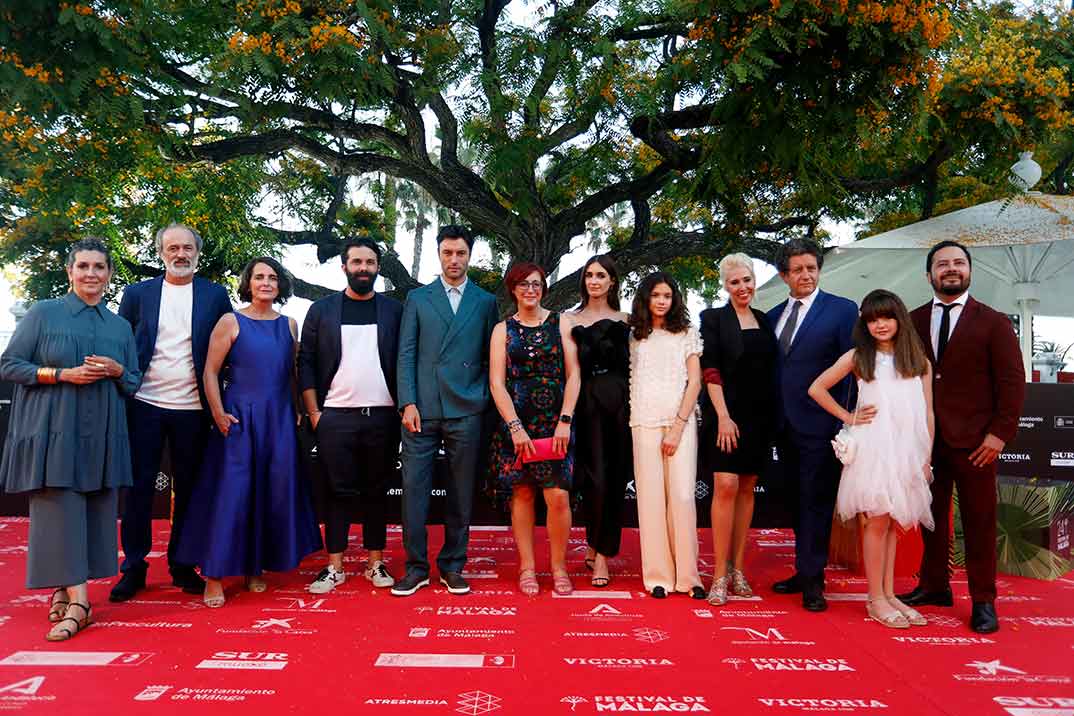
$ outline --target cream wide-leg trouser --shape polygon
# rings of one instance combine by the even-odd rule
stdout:
[[[643,583],[647,591],[659,586],[669,592],[689,592],[693,587],[701,585],[697,564],[698,550],[696,523],[695,490],[697,462],[697,429],[695,420],[691,420],[684,428],[679,446],[672,457],[664,457],[660,446],[669,427],[632,427],[635,482],[640,538]]]

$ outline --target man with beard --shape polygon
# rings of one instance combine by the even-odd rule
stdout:
[[[121,568],[123,575],[110,594],[111,602],[127,601],[146,586],[147,558],[152,544],[152,506],[165,440],[168,444],[174,491],[171,530],[167,554],[173,584],[192,594],[202,594],[205,584],[192,565],[177,564],[174,555],[194,482],[198,478],[209,422],[202,380],[210,336],[219,318],[233,310],[225,287],[195,276],[203,240],[194,230],[181,224],[172,224],[156,232],[156,248],[165,268],[165,275],[126,287],[118,313],[132,326],[143,378],[137,394],[129,401],[127,413],[134,486],[126,494],[121,526],[121,537],[124,559]]]
[[[298,359],[299,381],[303,402],[317,439],[318,455],[326,474],[329,492],[325,525],[325,542],[330,561],[308,588],[311,593],[325,594],[344,582],[343,554],[347,546],[351,515],[358,509],[357,496],[363,495],[363,545],[368,554],[364,577],[376,587],[391,587],[395,582],[382,561],[386,540],[386,487],[397,459],[400,440],[399,416],[395,408],[396,370],[402,303],[374,291],[382,250],[370,239],[360,238],[346,242],[340,254],[348,284],[345,290],[312,303],[304,321]]]
[[[909,605],[953,606],[948,567],[952,489],[957,487],[966,548],[966,568],[972,605],[970,628],[979,633],[992,633],[1000,628],[994,605],[996,594],[997,457],[1016,433],[1025,391],[1025,376],[1018,342],[1007,317],[969,296],[972,262],[968,249],[954,241],[942,241],[927,254],[926,275],[934,291],[934,299],[910,314],[933,364],[933,390],[936,427],[933,455],[932,511],[936,530],[924,533],[925,546],[918,587],[898,598]]]

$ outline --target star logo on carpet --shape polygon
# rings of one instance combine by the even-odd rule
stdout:
[[[926,618],[930,625],[939,626],[950,628],[957,628],[962,626],[962,622],[957,618],[945,615],[935,615],[931,614],[926,616]]]
[[[737,672],[742,664],[746,663],[744,659],[733,657],[723,658],[722,663],[729,664],[733,666]]]
[[[979,674],[984,675],[998,675],[1000,671],[1015,674],[1025,674],[1025,672],[1015,668],[1003,665],[998,659],[986,662],[984,661],[976,661],[965,664],[968,667],[977,669]]]
[[[501,699],[491,694],[481,691],[470,691],[459,694],[458,706],[455,710],[456,712],[472,716],[489,713],[501,708],[500,704]]]
[[[271,618],[256,620],[251,628],[258,629],[266,629],[274,627],[285,629],[292,629],[291,621],[296,617],[284,619],[277,619]]]
[[[641,627],[633,629],[633,632],[637,640],[648,643],[656,643],[669,639],[669,634],[662,630]]]

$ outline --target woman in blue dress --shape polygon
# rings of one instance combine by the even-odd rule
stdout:
[[[206,454],[202,476],[192,495],[189,514],[203,515],[201,520],[189,520],[184,526],[179,545],[179,558],[190,564],[199,564],[207,581],[203,600],[208,607],[221,607],[225,601],[222,577],[242,575],[249,591],[265,591],[262,571],[286,572],[297,567],[303,558],[323,547],[307,483],[299,475],[294,378],[297,327],[295,321],[274,311],[274,303],[284,303],[291,294],[291,278],[275,259],[261,257],[249,262],[241,274],[238,297],[249,306],[221,318],[212,335],[204,372],[205,392],[214,423]],[[226,359],[224,395],[220,392],[220,370]]]

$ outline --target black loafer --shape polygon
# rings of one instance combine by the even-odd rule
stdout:
[[[822,590],[818,587],[811,587],[804,590],[802,594],[802,604],[804,609],[811,612],[822,612],[826,610],[828,606]]]
[[[973,602],[970,624],[971,629],[976,633],[987,634],[993,633],[999,630],[999,625],[998,618],[992,603],[984,602]]]
[[[910,592],[905,594],[897,595],[897,598],[906,605],[911,607],[924,606],[936,606],[949,607],[953,606],[953,595],[949,587],[947,589],[939,591],[929,591],[919,585]]]
[[[456,595],[460,595],[469,593],[471,589],[468,583],[459,572],[447,572],[441,574],[439,581],[442,585],[446,587],[448,592]]]
[[[794,594],[802,592],[802,585],[797,574],[788,578],[777,582],[773,584],[772,588],[775,593],[782,594]]]
[[[181,566],[183,567],[174,567],[170,570],[172,578],[172,585],[181,588],[183,592],[189,594],[200,595],[204,593],[205,585],[204,579],[195,571],[193,567]]]
[[[699,600],[706,599],[707,594],[703,587],[699,586],[695,586],[691,589],[690,596],[691,598]]]
[[[109,596],[109,601],[114,602],[126,602],[135,596],[137,592],[145,589],[146,585],[146,569],[132,569],[124,573],[120,580],[112,589]]]
[[[651,591],[651,597],[658,599],[663,599],[667,597],[666,591],[663,587],[659,586],[655,586]]]

